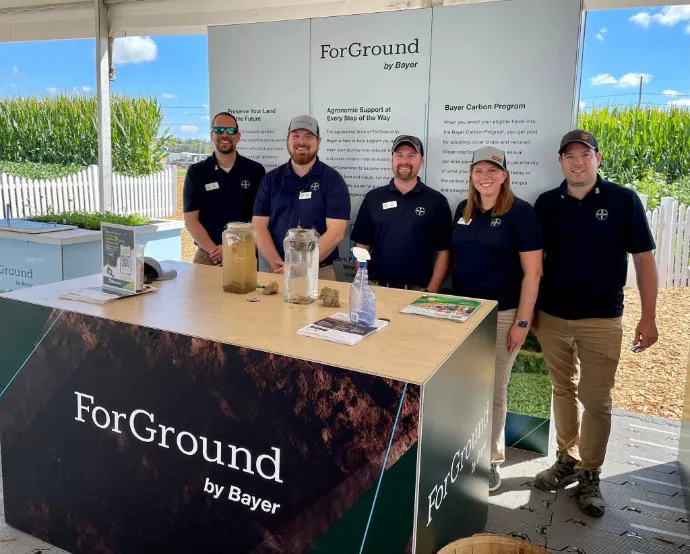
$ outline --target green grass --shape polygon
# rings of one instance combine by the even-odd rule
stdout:
[[[512,373],[508,388],[508,410],[515,413],[524,414],[544,418],[550,418],[551,386],[551,382],[548,375],[536,373]]]
[[[55,179],[71,175],[86,169],[86,166],[54,164],[29,162],[14,162],[0,161],[0,173],[4,173],[33,180]]]
[[[88,213],[68,212],[56,213],[40,216],[35,216],[29,219],[36,221],[43,222],[57,223],[69,225],[75,225],[80,228],[91,230],[100,230],[100,226],[101,222],[133,226],[145,225],[152,222],[152,220],[143,216],[137,214],[126,216],[122,216],[106,212]]]

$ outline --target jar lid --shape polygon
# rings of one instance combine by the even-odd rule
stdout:
[[[227,223],[225,228],[227,229],[240,230],[248,230],[253,229],[253,225],[252,223],[242,222],[231,222]]]

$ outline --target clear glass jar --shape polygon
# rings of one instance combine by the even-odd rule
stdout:
[[[320,235],[313,229],[294,228],[289,230],[284,240],[284,298],[288,303],[308,304],[318,299],[319,245]]]
[[[255,291],[257,286],[256,233],[251,223],[233,222],[228,224],[222,235],[223,275],[223,291],[242,294]]]

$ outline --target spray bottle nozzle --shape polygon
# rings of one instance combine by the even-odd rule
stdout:
[[[358,262],[366,262],[371,259],[369,251],[364,248],[358,247],[353,247],[352,251]]]

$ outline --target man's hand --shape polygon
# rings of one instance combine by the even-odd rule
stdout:
[[[215,245],[208,253],[212,261],[217,265],[222,263],[222,246],[219,245]]]
[[[283,274],[284,270],[284,261],[282,260],[276,260],[272,265],[272,267],[273,273],[278,274]]]
[[[526,339],[528,331],[528,328],[523,328],[514,323],[511,328],[508,335],[508,343],[507,341],[508,350],[511,354],[520,348],[524,343]]]
[[[639,352],[643,351],[657,342],[658,338],[658,332],[654,318],[641,318],[636,328],[633,343],[633,347],[634,351]]]

